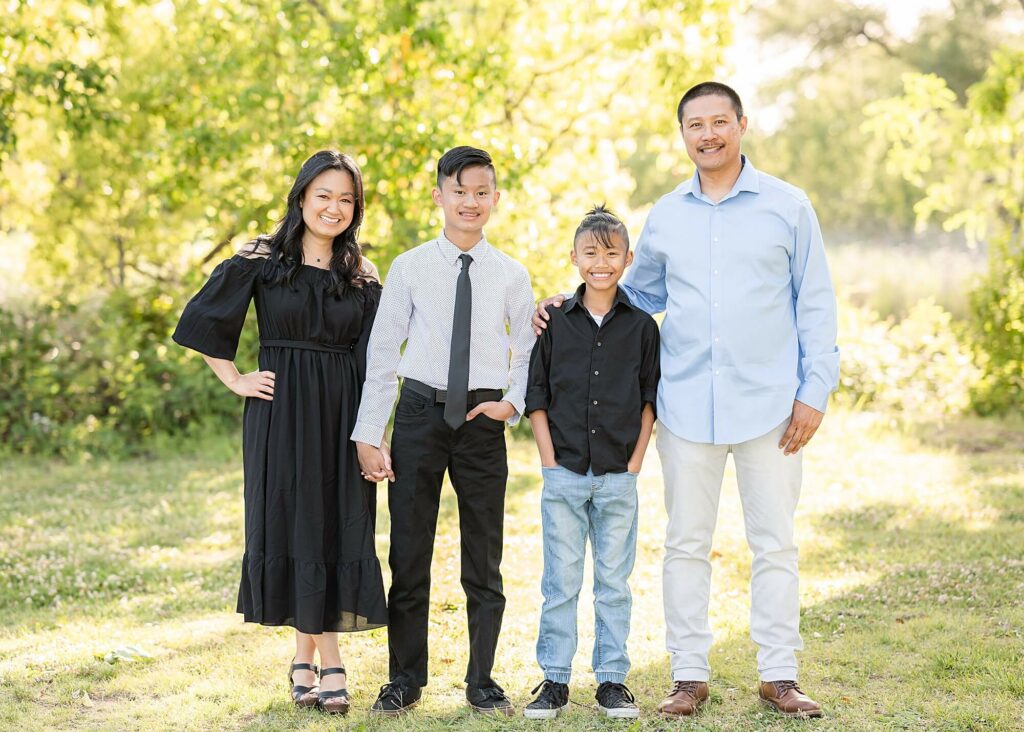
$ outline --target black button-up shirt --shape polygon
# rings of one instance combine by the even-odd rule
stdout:
[[[584,284],[559,308],[549,307],[548,327],[537,341],[531,355],[526,401],[526,415],[535,410],[546,410],[556,458],[559,465],[579,474],[586,474],[590,468],[594,475],[626,471],[641,430],[641,416],[645,403],[656,404],[657,386],[660,377],[658,328],[652,317],[631,304],[625,294],[619,289],[613,306],[599,326],[583,305]]]

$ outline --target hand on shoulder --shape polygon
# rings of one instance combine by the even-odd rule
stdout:
[[[543,299],[538,302],[535,312],[532,319],[535,335],[540,336],[547,327],[547,322],[550,318],[548,307],[560,308],[565,299],[565,295],[559,294]]]

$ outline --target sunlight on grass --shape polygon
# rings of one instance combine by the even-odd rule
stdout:
[[[293,637],[289,629],[245,626],[233,612],[241,552],[241,472],[236,461],[204,455],[74,467],[17,460],[4,465],[0,494],[0,611],[0,728],[205,729],[336,729],[335,721],[291,708],[284,679]],[[803,591],[803,682],[827,707],[822,729],[1009,729],[1023,727],[1024,610],[1018,601],[1024,590],[1024,456],[1016,449],[1017,429],[994,423],[971,428],[970,450],[944,433],[899,434],[871,416],[831,413],[807,456],[798,525]],[[464,707],[463,682],[468,649],[455,498],[446,486],[432,570],[430,684],[418,713],[399,723],[370,720],[364,712],[388,674],[385,629],[342,637],[355,709],[351,721],[375,729],[490,729],[495,722],[471,716]],[[799,724],[777,719],[757,705],[755,649],[748,637],[750,559],[731,461],[725,481],[713,554],[713,701],[693,729],[724,730],[800,729]],[[541,601],[540,483],[533,445],[510,440],[504,573],[508,602],[494,675],[521,707],[540,678],[533,656]],[[661,562],[665,522],[659,462],[652,448],[640,479],[640,537],[634,574],[630,685],[642,706],[641,728],[661,727],[652,711],[669,684],[662,609]],[[559,725],[576,730],[611,727],[593,712],[593,603],[590,562],[579,604],[579,651],[574,661],[573,707]],[[377,544],[387,576],[388,527],[386,488],[380,487]],[[103,656],[129,645],[143,649],[152,658],[108,663]],[[533,729],[522,717],[501,723],[504,728]]]

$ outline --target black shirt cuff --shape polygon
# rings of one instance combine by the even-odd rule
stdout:
[[[649,389],[641,389],[642,406],[650,402],[655,418],[657,418],[657,387]]]
[[[525,401],[524,416],[529,417],[530,413],[536,410],[548,410],[550,406],[550,395],[536,392],[528,392]]]

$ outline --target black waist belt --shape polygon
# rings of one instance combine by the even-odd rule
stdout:
[[[276,339],[269,339],[265,340],[261,340],[260,347],[272,347],[289,348],[342,354],[352,352],[355,346],[355,343],[343,344],[327,344],[309,341],[288,340]]]
[[[403,388],[431,400],[435,404],[445,404],[447,394],[445,390],[435,389],[414,379],[406,378],[403,382]],[[473,406],[488,401],[501,401],[504,395],[501,389],[478,389],[469,391],[468,395],[467,406]]]

